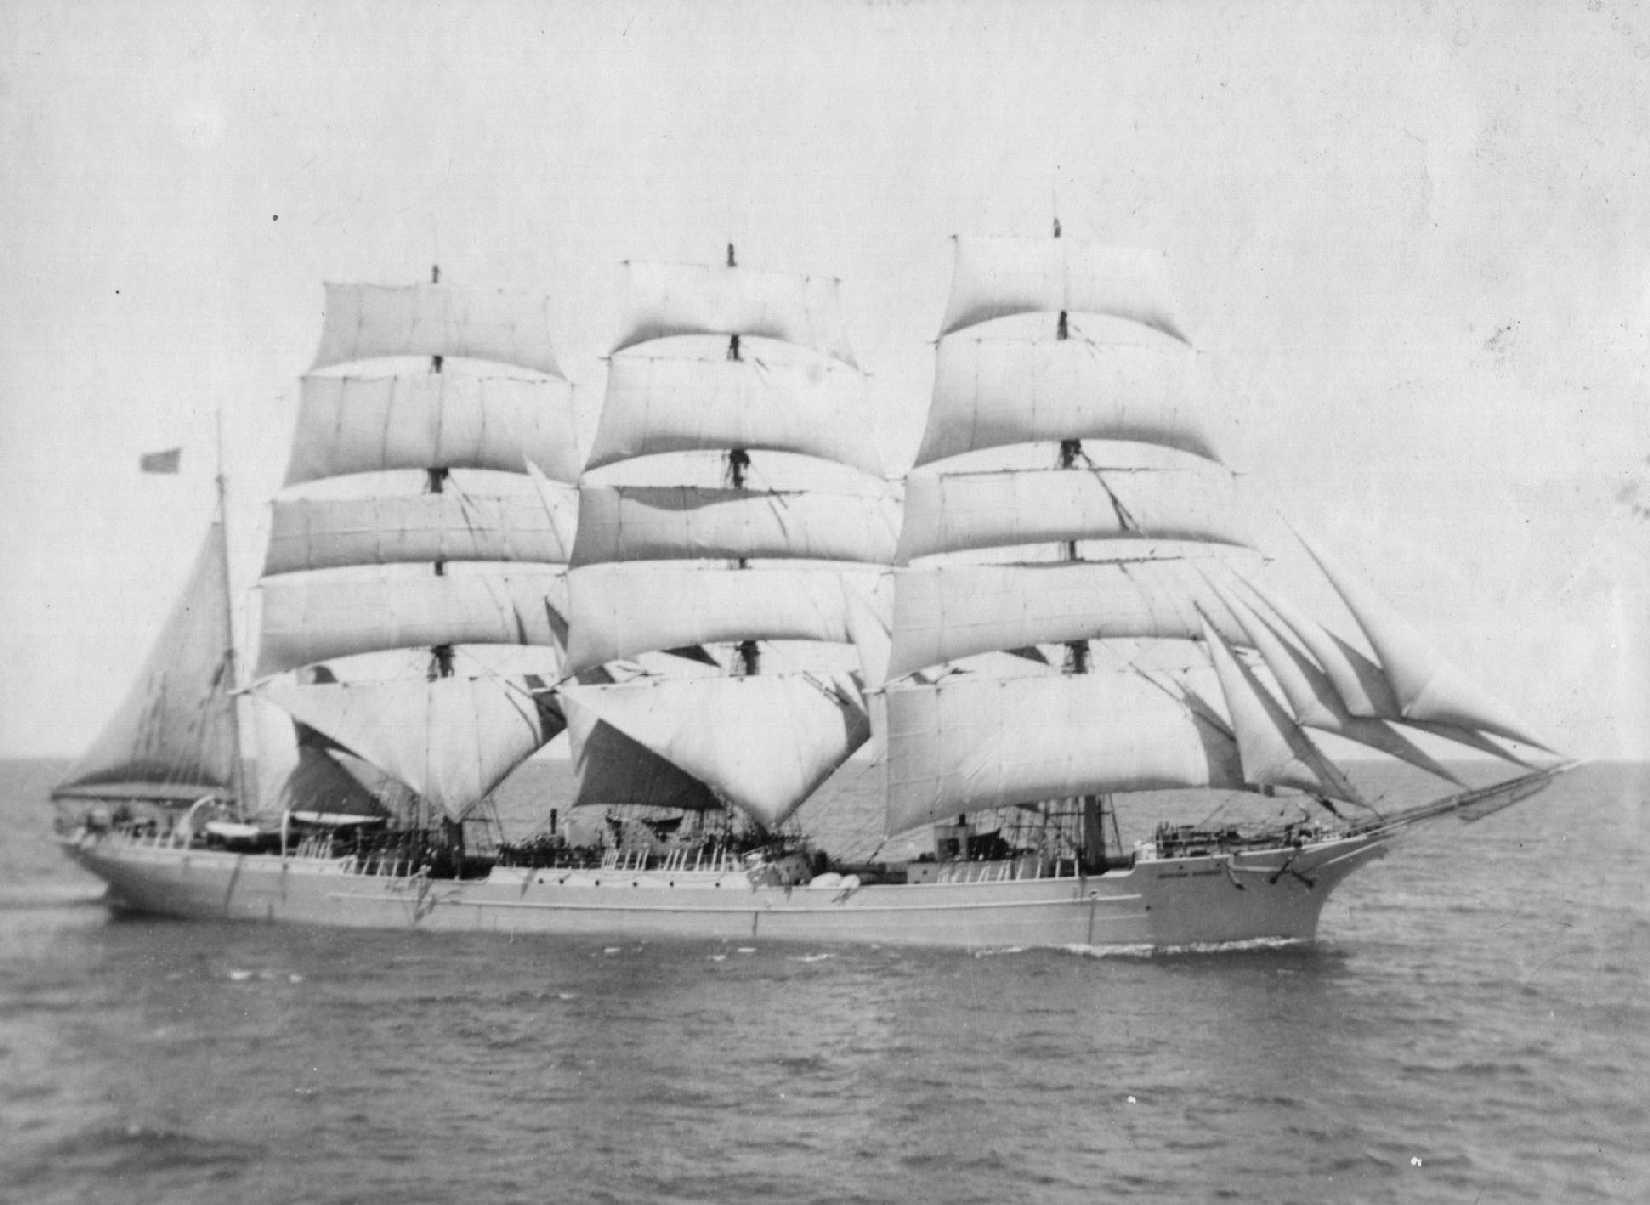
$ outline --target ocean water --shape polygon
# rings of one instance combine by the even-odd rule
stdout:
[[[61,766],[0,763],[0,792],[9,826],[0,850],[0,1199],[23,1202],[868,1201],[1640,1201],[1650,1190],[1650,767],[1612,764],[1583,767],[1538,799],[1469,826],[1448,821],[1421,830],[1335,893],[1314,946],[1148,956],[1041,950],[964,953],[855,948],[383,934],[112,918],[96,901],[97,888],[52,848],[45,793]],[[506,803],[507,819],[522,824],[566,779],[559,767],[532,767]],[[852,802],[869,780],[849,775],[834,789]]]

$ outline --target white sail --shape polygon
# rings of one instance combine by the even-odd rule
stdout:
[[[1203,634],[1226,704],[1237,741],[1245,780],[1257,786],[1286,786],[1360,804],[1361,798],[1342,773],[1326,759],[1215,630],[1204,623]]]
[[[975,451],[1029,442],[1093,439],[1137,442],[1181,451],[1210,460],[1219,460],[1202,422],[1193,351],[1179,344],[1099,345],[1082,340],[978,340],[954,337],[942,340],[937,353],[936,375],[927,423],[915,461],[916,466]]]
[[[620,355],[610,361],[606,395],[587,470],[643,456],[696,450],[757,449],[807,455],[854,467],[880,479],[885,472],[876,440],[877,423],[861,372],[826,359],[807,363],[780,363],[749,352],[740,360]]]
[[[236,757],[230,654],[231,642],[221,525],[211,524],[183,589],[135,682],[97,740],[53,792],[60,797],[106,796],[187,799],[232,787]]]
[[[325,318],[313,368],[378,357],[427,356],[464,357],[512,365],[559,377],[560,372],[549,335],[548,299],[540,294],[429,284],[394,286],[326,283]]]
[[[1404,719],[1451,724],[1481,730],[1544,749],[1552,748],[1547,742],[1531,734],[1504,705],[1487,694],[1439,654],[1412,625],[1368,585],[1327,558],[1324,553],[1302,538],[1307,548],[1347,606],[1370,643],[1396,695]]]
[[[1131,562],[1071,562],[1028,565],[927,565],[904,569],[895,574],[890,679],[971,655],[1041,644],[1112,638],[1197,638],[1201,632],[1200,606],[1220,623],[1222,632],[1241,641],[1241,633],[1200,573],[1184,560],[1147,560]]]
[[[1260,655],[1300,723],[1385,752],[1464,788],[1465,783],[1383,719],[1354,716],[1348,711],[1325,671],[1281,635],[1270,619],[1260,615],[1229,592],[1216,585],[1217,592],[1242,627],[1250,643]]]
[[[841,582],[844,598],[846,627],[860,664],[863,681],[868,684],[880,684],[886,681],[891,651],[890,614],[891,578],[885,575],[876,581],[873,588],[867,588],[867,583]]]
[[[562,691],[559,696],[567,721],[570,746],[577,783],[573,806],[604,806],[637,805],[701,811],[718,810],[723,806],[707,785],[676,767],[604,720],[574,692]]]
[[[725,800],[768,828],[778,825],[866,740],[870,730],[863,697],[851,678],[842,674],[786,674],[677,680],[638,680],[615,686],[568,686],[561,689],[572,706],[583,706],[633,740],[715,790]]]
[[[273,678],[257,686],[256,694],[403,783],[451,818],[460,819],[519,764],[561,731],[564,721],[545,695],[534,694],[545,685],[534,676],[477,678],[457,677],[300,685],[288,678]]]
[[[1165,256],[1158,250],[1123,248],[1068,239],[957,237],[951,294],[941,329],[942,336],[993,319],[1023,313],[1087,313],[1125,318],[1184,342],[1174,310]]]
[[[1102,792],[1202,786],[1245,789],[1237,748],[1229,735],[1141,677],[1106,675],[1041,675],[1012,678],[957,676],[932,686],[899,686],[887,691],[888,832],[893,833],[976,810]]]
[[[407,469],[466,468],[521,472],[525,457],[557,481],[575,482],[579,469],[570,384],[560,379],[537,380],[471,376],[447,372],[378,377],[308,376],[301,381],[300,408],[285,482],[288,486],[347,474]]]
[[[1240,519],[1229,473],[1209,467],[1196,469],[1008,470],[943,474],[919,469],[907,477],[903,524],[896,561],[903,564],[918,557],[975,549],[1102,538],[1134,538],[1250,544]]]
[[[1324,628],[1278,596],[1261,591],[1252,581],[1245,584],[1312,656],[1328,676],[1345,709],[1354,717],[1397,721],[1520,765],[1530,764],[1473,729],[1446,723],[1413,720],[1403,716],[1396,696],[1379,665],[1341,637]]]
[[[256,673],[261,676],[332,658],[382,650],[456,644],[556,645],[555,614],[563,608],[564,580],[559,570],[518,567],[505,572],[437,575],[400,572],[396,566],[375,573],[279,576],[262,581],[262,637]]]
[[[278,499],[273,506],[265,575],[345,566],[438,561],[485,561],[567,563],[572,549],[577,519],[577,493],[572,487],[545,483],[544,493],[481,495],[458,492],[337,499],[300,498]],[[546,498],[560,504],[547,508]]]
[[[730,267],[632,262],[627,264],[630,294],[626,319],[613,348],[614,352],[654,339],[679,335],[706,334],[766,337],[814,349],[850,365],[854,363],[840,307],[838,281],[833,278]]]
[[[568,573],[569,641],[566,672],[572,673],[651,651],[743,640],[811,640],[843,643],[849,639],[842,586],[845,570],[761,567],[735,571],[715,567],[647,562],[584,566]]]
[[[854,561],[887,565],[892,558],[900,520],[899,505],[893,497],[814,490],[783,491],[685,486],[585,486],[580,487],[580,516],[573,565],[636,560],[778,558]]]

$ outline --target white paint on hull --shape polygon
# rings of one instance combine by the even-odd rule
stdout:
[[[1383,836],[1366,834],[1303,847],[1157,861],[1093,876],[962,883],[884,884],[844,887],[752,887],[742,876],[654,871],[495,869],[487,879],[461,881],[357,874],[346,861],[190,850],[93,837],[65,844],[71,857],[110,885],[110,903],[133,911],[185,918],[253,920],[346,927],[595,935],[644,938],[756,939],[959,947],[1052,946],[1181,947],[1265,940],[1312,940],[1323,904],[1332,889],[1357,866],[1386,852]]]

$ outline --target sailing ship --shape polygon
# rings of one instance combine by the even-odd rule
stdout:
[[[65,836],[68,853],[110,884],[111,903],[143,912],[355,926],[965,946],[1096,945],[1166,948],[1311,939],[1331,889],[1414,824],[1448,814],[1473,819],[1542,790],[1567,763],[1445,661],[1368,587],[1313,547],[1370,651],[1320,625],[1270,585],[1201,418],[1194,354],[1173,310],[1162,256],[1060,238],[959,240],[926,424],[901,504],[885,479],[865,382],[847,341],[835,279],[725,265],[631,264],[628,317],[612,352],[596,440],[579,472],[566,383],[546,340],[542,306],[494,294],[330,286],[320,353],[307,378],[287,489],[370,473],[422,473],[423,491],[362,499],[277,498],[253,693],[294,717],[299,759],[274,825],[250,823],[234,784],[233,638],[225,622],[171,623],[137,693],[59,795],[157,799],[195,802],[142,824],[101,815]],[[592,855],[547,830],[537,842],[496,845],[483,837],[490,791],[564,726],[571,740],[577,807],[603,809],[611,845]],[[885,774],[885,834],[928,834],[905,854],[845,864],[809,843],[796,811],[859,749]],[[1451,784],[1450,795],[1382,817],[1307,730],[1379,751]],[[1301,818],[1247,826],[1169,823],[1125,846],[1116,811],[1189,790],[1217,801],[1282,797]],[[1515,763],[1513,778],[1468,790],[1416,735]],[[431,357],[418,374],[341,377],[334,366],[381,357]],[[458,469],[516,478],[511,495],[451,490]],[[411,648],[421,661],[409,677],[352,668]],[[227,574],[207,565],[190,582],[195,593],[227,587]],[[541,658],[527,673],[494,664],[506,647]],[[442,368],[458,359],[511,368],[508,378]],[[239,799],[237,816],[197,823]]]

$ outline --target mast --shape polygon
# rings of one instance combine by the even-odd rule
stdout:
[[[215,415],[216,439],[216,463],[215,482],[219,515],[224,588],[222,601],[228,638],[225,656],[225,672],[230,686],[229,709],[229,725],[232,736],[235,815],[238,820],[244,820],[247,813],[246,802],[252,785],[248,781],[242,739],[240,680],[237,651],[237,637],[231,581],[228,488],[224,459],[223,415],[220,404]]]
[[[732,488],[744,491],[750,466],[749,450],[738,446],[729,449],[727,455],[727,477]],[[756,640],[748,639],[739,642],[736,646],[740,675],[747,677],[755,676],[760,671],[760,651]],[[741,362],[740,334],[736,331],[730,333],[726,356],[729,362]],[[732,269],[737,267],[735,244],[729,241],[726,248],[726,267]],[[750,568],[748,558],[735,558],[735,567],[741,570]]]
[[[907,490],[888,659],[888,828],[892,834],[967,812],[1052,800],[1081,799],[1088,861],[1104,865],[1098,830],[1110,792],[1186,787],[1255,792],[1282,785],[1319,798],[1359,802],[1351,782],[1311,743],[1302,725],[1329,730],[1439,772],[1391,726],[1406,723],[1459,739],[1477,728],[1527,742],[1527,733],[1469,690],[1349,578],[1317,558],[1378,654],[1379,666],[1327,631],[1300,622],[1245,575],[1255,546],[1234,518],[1231,477],[1203,429],[1191,345],[1179,328],[1160,253],[1064,241],[1057,222],[1051,239],[957,239],[953,282],[937,345],[934,396]],[[1066,646],[1062,673],[913,674],[984,654],[1014,653],[1052,643]],[[1053,469],[944,467],[953,457],[1052,442],[1060,449]],[[1181,641],[1179,665],[1146,658],[1139,647],[1118,647],[1116,664],[1099,673],[1090,662],[1091,641]],[[986,337],[973,331],[1004,318],[1051,315],[1054,337],[1001,327]],[[934,557],[993,549],[1006,550],[998,562],[937,563]],[[1292,706],[1286,711],[1248,662],[1263,661]],[[1014,550],[1039,544],[1057,551],[1053,559],[1014,560]],[[1078,315],[1098,320],[1094,330],[1072,333]],[[1103,465],[1092,459],[1091,439],[1108,447]]]
[[[1104,795],[1086,794],[1079,797],[1079,837],[1081,849],[1080,867],[1085,871],[1105,871],[1107,859],[1104,820],[1109,800]],[[1069,675],[1085,675],[1090,670],[1090,646],[1086,639],[1067,642],[1063,670]],[[1081,439],[1064,437],[1058,444],[1057,467],[1065,471],[1076,470],[1083,453]],[[1068,311],[1062,307],[1057,314],[1055,342],[1064,342],[1070,339]],[[1070,540],[1064,546],[1064,561],[1073,562],[1081,561],[1076,540]],[[1056,215],[1052,225],[1052,237],[1057,240],[1062,236],[1061,223]]]
[[[433,678],[451,678],[453,674],[453,646],[448,643],[440,643],[431,647],[431,666],[430,673]],[[440,495],[444,493],[450,470],[446,465],[432,465],[426,467],[428,491],[433,495]],[[438,377],[443,371],[443,355],[433,354],[430,358],[430,374]],[[446,562],[438,558],[431,563],[433,572],[436,577],[446,576]],[[440,276],[439,265],[431,265],[431,284],[439,284]]]

